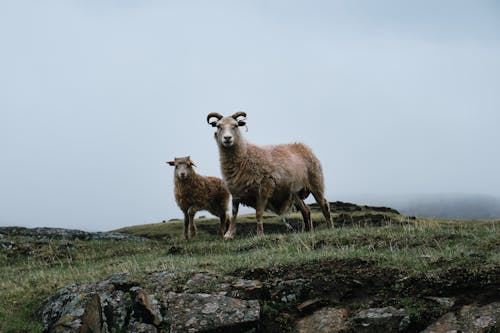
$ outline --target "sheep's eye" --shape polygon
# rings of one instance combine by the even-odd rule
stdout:
[[[175,165],[175,168],[178,169],[179,169],[179,165]]]

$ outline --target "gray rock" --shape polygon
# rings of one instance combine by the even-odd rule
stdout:
[[[373,308],[359,311],[354,317],[353,320],[352,327],[355,332],[366,333],[380,333],[404,331],[409,322],[409,318],[404,309],[399,309],[389,306],[390,307],[378,308]]]
[[[191,333],[208,331],[233,332],[250,332],[258,329],[260,310],[260,306],[257,300],[253,300],[247,301],[220,295],[203,294],[169,293],[165,304],[166,310],[166,319],[170,328],[170,332],[187,332]]]
[[[156,333],[159,331],[158,330],[155,326],[147,324],[134,322],[130,324],[127,329],[127,332],[140,333]]]
[[[102,311],[99,294],[95,293],[79,293],[73,294],[72,291],[76,287],[74,285],[59,291],[58,299],[43,310],[42,315],[43,332],[71,333],[84,332],[101,332],[102,326]]]
[[[299,300],[305,294],[308,289],[309,281],[302,279],[295,279],[293,280],[276,281],[274,285],[270,287],[271,293],[271,297],[284,303],[293,303]]]
[[[474,333],[500,332],[500,302],[496,302],[483,306],[471,305],[463,306],[458,313],[450,312],[444,315],[422,332],[425,333],[463,332]]]
[[[5,239],[1,239],[3,240],[0,240],[0,248],[7,249],[11,249],[15,247],[16,246],[15,242],[10,241]]]
[[[250,332],[258,328],[260,312],[259,302],[255,300],[243,300],[218,294],[192,293],[177,293],[168,291],[176,277],[172,272],[156,272],[149,275],[141,285],[125,273],[114,274],[98,282],[84,285],[73,284],[59,290],[44,303],[41,313],[44,332],[61,332],[65,333],[86,332],[116,333],[121,332],[142,332],[147,333],[164,331],[167,327],[169,332],[190,332],[213,331]],[[244,280],[235,284],[241,288],[246,287],[250,288],[253,284]],[[235,277],[225,277],[211,276],[219,280],[235,280]],[[199,275],[190,280],[204,280],[206,276]],[[232,288],[231,283],[226,283],[228,290]]]
[[[222,276],[209,273],[195,273],[186,283],[184,286],[183,291],[187,293],[216,293],[225,296],[248,300],[253,299],[258,299],[262,295],[264,284],[257,280],[248,280],[231,276]]]
[[[334,333],[349,332],[348,311],[346,308],[338,307],[327,307],[320,309],[308,316],[299,319],[296,323],[296,328],[299,333]]]
[[[162,316],[160,312],[160,307],[158,302],[154,295],[150,294],[146,291],[139,287],[134,287],[130,289],[132,296],[132,303],[134,304],[132,316],[140,322],[149,323],[158,326],[162,321]]]
[[[12,227],[0,227],[0,233],[10,236],[17,236],[32,237],[38,239],[59,239],[72,240],[76,239],[85,240],[131,240],[142,241],[147,240],[147,238],[139,237],[122,233],[114,232],[87,232],[73,229],[55,228],[48,228],[44,227],[36,228]]]
[[[203,292],[207,293],[224,291],[224,288],[221,288],[219,279],[218,275],[207,273],[196,273],[189,279],[187,281],[184,286],[183,290],[187,293],[196,293]]]
[[[425,298],[435,302],[442,306],[443,308],[447,309],[451,309],[455,304],[456,300],[455,298],[437,297],[433,297],[430,296]]]
[[[244,299],[256,299],[261,298],[264,293],[264,286],[262,282],[258,280],[248,280],[239,278],[235,280],[231,285],[231,291],[229,292],[229,296]]]

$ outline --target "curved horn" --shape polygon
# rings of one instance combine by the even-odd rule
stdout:
[[[235,113],[231,116],[234,119],[238,122],[238,126],[245,126],[246,124],[246,116],[247,116],[245,112],[239,111]],[[238,120],[239,117],[243,117],[243,118]]]
[[[239,111],[235,113],[232,116],[230,116],[236,120],[237,120],[237,118],[241,116],[246,118],[247,116],[247,114],[245,112]]]
[[[211,118],[217,118],[218,121],[224,117],[220,114],[215,112],[212,112],[207,115],[207,123],[208,123],[214,127],[216,126],[217,121],[210,121]]]

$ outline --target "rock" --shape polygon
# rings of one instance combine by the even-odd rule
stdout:
[[[207,273],[195,273],[186,283],[183,289],[184,292],[191,293],[217,293],[221,295],[242,299],[257,299],[261,297],[264,290],[263,283],[257,280],[248,280],[231,276],[223,276]]]
[[[104,321],[103,324],[103,332],[116,332],[120,330],[124,330],[127,326],[127,322],[130,315],[130,295],[121,290],[117,290],[107,297],[102,298],[102,305]]]
[[[149,274],[142,283],[133,280],[127,273],[114,274],[98,282],[84,285],[73,284],[59,290],[44,303],[41,313],[42,317],[43,332],[59,332],[63,333],[82,332],[100,332],[104,333],[125,332],[163,332],[167,326],[169,332],[193,332],[210,331],[251,332],[258,329],[260,314],[260,303],[255,300],[245,300],[226,296],[219,293],[211,294],[195,292],[200,284],[209,281],[235,281],[235,288],[231,282],[213,285],[228,291],[234,290],[258,288],[260,282],[212,275],[206,273],[194,274],[185,286],[186,292],[177,293],[171,290],[177,289],[174,283],[176,276],[171,272],[157,272]]]
[[[308,316],[299,319],[296,323],[296,328],[299,333],[332,333],[349,332],[349,323],[347,319],[348,315],[348,311],[346,308],[338,307],[325,307]]]
[[[82,332],[101,332],[102,324],[102,311],[99,294],[93,293],[79,293],[77,285],[73,285],[62,289],[53,297],[51,304],[42,311],[42,316],[43,332],[71,333]]]
[[[378,333],[394,332],[403,331],[409,323],[409,318],[404,309],[397,309],[390,306],[383,308],[373,308],[359,311],[353,319],[353,329],[355,332]]]
[[[430,297],[426,297],[426,299],[433,301],[437,303],[446,309],[450,309],[455,305],[456,299],[454,298],[439,297],[435,297],[429,296]]]
[[[17,245],[13,242],[8,240],[3,239],[1,240],[0,241],[0,248],[7,249],[11,249],[15,247]]]
[[[225,287],[220,285],[219,276],[214,274],[206,273],[195,273],[185,284],[183,288],[185,292],[190,293],[195,293],[204,292],[204,293],[225,291]]]
[[[166,309],[166,321],[168,322],[171,332],[187,332],[191,333],[208,331],[233,332],[252,332],[258,329],[260,310],[259,302],[255,300],[246,301],[220,295],[202,294],[187,294],[169,293],[167,298]]]
[[[335,213],[340,212],[348,212],[348,213],[364,211],[371,211],[383,213],[389,213],[393,214],[400,215],[399,211],[392,208],[387,207],[367,206],[366,205],[362,206],[350,203],[343,202],[339,201],[329,202],[331,211]],[[320,211],[319,205],[315,203],[309,205],[311,209],[316,211]]]
[[[393,223],[400,223],[400,221],[396,219],[389,215],[384,214],[380,214],[364,213],[357,215],[346,213],[340,213],[338,216],[334,217],[334,223],[343,226],[360,226],[364,227],[373,226],[382,226]]]
[[[155,297],[139,287],[134,287],[129,290],[132,292],[132,303],[134,304],[132,316],[138,320],[139,322],[151,324],[157,326],[162,322],[162,316],[160,312],[159,304]]]
[[[433,333],[456,332],[483,333],[500,331],[500,302],[495,302],[490,304],[482,306],[472,305],[463,306],[458,313],[450,312],[444,315],[431,325],[425,329],[422,333]]]
[[[304,279],[295,279],[293,280],[277,281],[274,286],[271,287],[271,297],[284,303],[293,303],[303,298],[307,291],[309,287],[309,281]]]
[[[127,332],[142,333],[158,333],[158,329],[155,326],[147,324],[134,322],[128,326]]]
[[[265,291],[264,286],[262,282],[258,280],[248,280],[240,278],[234,281],[231,286],[231,290],[229,294],[231,297],[235,297],[243,299],[257,299],[262,297]]]
[[[50,239],[59,239],[72,240],[76,239],[85,240],[130,240],[143,241],[148,239],[146,238],[115,232],[87,232],[73,229],[55,228],[48,228],[44,227],[36,228],[12,227],[0,227],[0,233],[11,236],[21,236],[47,240]]]

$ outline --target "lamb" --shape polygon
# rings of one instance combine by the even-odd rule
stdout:
[[[222,237],[229,224],[229,219],[226,213],[228,208],[229,194],[222,180],[218,178],[199,175],[192,168],[196,166],[189,156],[185,157],[176,158],[172,161],[167,162],[170,166],[175,166],[174,175],[174,193],[177,204],[184,214],[184,238],[188,240],[196,235],[196,227],[194,221],[195,213],[201,210],[206,210],[220,219],[219,233]]]
[[[236,220],[240,203],[256,209],[257,229],[257,236],[263,235],[263,225],[262,220],[264,210],[269,210],[279,215],[283,215],[294,206],[301,212],[303,219],[303,229],[307,231],[314,230],[309,209],[303,200],[311,193],[321,208],[323,214],[329,226],[333,227],[329,204],[324,197],[324,180],[321,164],[310,148],[303,143],[295,143],[265,146],[260,146],[247,142],[240,132],[239,127],[246,126],[246,112],[236,112],[231,116],[225,117],[218,113],[213,112],[207,115],[207,122],[217,129],[215,137],[219,150],[221,169],[224,181],[232,197],[232,216],[228,230],[224,235],[224,239],[230,239],[234,237],[236,230]]]

